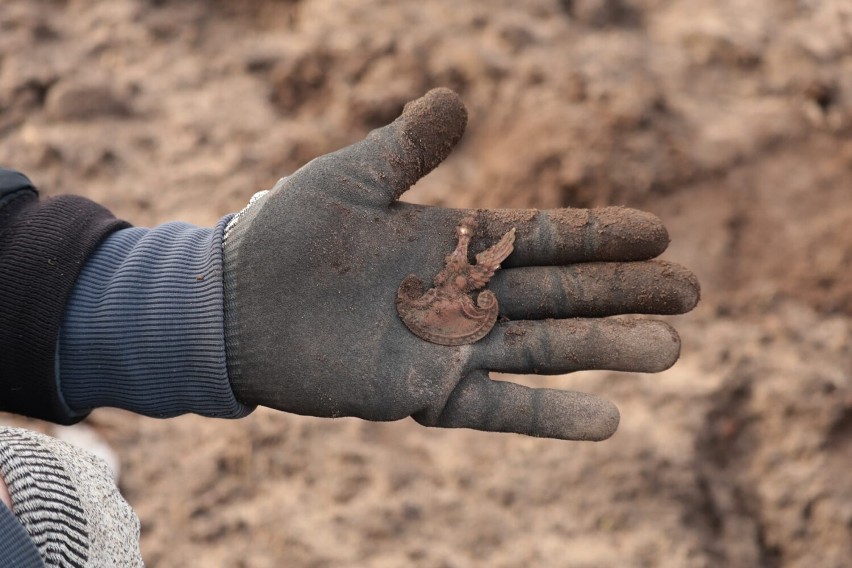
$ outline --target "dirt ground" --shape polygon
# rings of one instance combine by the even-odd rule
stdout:
[[[87,421],[117,449],[122,465],[121,489],[142,518],[142,549],[149,566],[582,567],[839,567],[852,565],[852,43],[852,4],[846,0],[589,0],[468,1],[222,0],[3,0],[0,4],[0,163],[26,171],[46,194],[75,193],[92,197],[139,226],[180,219],[208,226],[308,160],[359,138],[395,116],[406,101],[439,84],[457,89],[471,110],[468,133],[451,159],[405,197],[409,201],[456,206],[579,206],[623,204],[650,210],[667,222],[673,242],[665,258],[690,266],[703,282],[703,300],[696,312],[673,319],[683,338],[683,359],[671,370],[654,377],[601,372],[523,381],[601,393],[619,404],[623,423],[613,439],[596,445],[422,428],[411,421],[389,424],[312,419],[261,410],[236,423],[189,416],[163,422],[109,409],[96,411]]]

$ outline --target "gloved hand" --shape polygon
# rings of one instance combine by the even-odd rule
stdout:
[[[489,378],[489,371],[524,374],[561,374],[590,368],[654,373],[670,367],[679,356],[680,341],[675,331],[663,322],[605,318],[617,314],[675,314],[690,311],[700,297],[697,281],[688,270],[670,263],[652,261],[668,244],[668,234],[656,216],[625,208],[537,210],[461,210],[405,204],[396,199],[445,159],[463,134],[467,110],[453,91],[438,89],[407,105],[400,119],[371,133],[364,141],[312,161],[255,201],[230,224],[224,244],[227,356],[232,386],[239,400],[299,414],[328,417],[355,416],[380,422],[409,416],[426,426],[470,428],[573,440],[602,440],[614,434],[620,417],[615,405],[585,393],[526,387]],[[456,230],[463,218],[473,216],[472,254],[492,246],[513,227],[517,230],[514,250],[488,285],[498,298],[501,319],[486,337],[472,344],[443,347],[415,336],[401,321],[395,305],[399,284],[411,273],[430,286],[456,244]]]

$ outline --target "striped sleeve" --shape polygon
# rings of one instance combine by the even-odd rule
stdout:
[[[26,532],[48,567],[79,568],[90,566],[143,566],[139,545],[139,520],[119,493],[107,464],[89,453],[63,442],[38,433],[16,428],[2,427],[0,431],[0,472],[8,487],[14,515]]]
[[[132,228],[121,230],[108,237],[87,261],[70,299],[62,324],[59,346],[59,386],[65,401],[73,412],[83,413],[100,406],[118,407],[154,417],[169,417],[190,412],[213,417],[235,418],[244,416],[253,410],[235,399],[228,379],[225,347],[222,254],[222,238],[229,215],[213,228],[200,228],[184,223],[168,223],[152,229]]]

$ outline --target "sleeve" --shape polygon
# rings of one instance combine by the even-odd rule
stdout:
[[[28,533],[5,504],[0,503],[0,566],[12,566],[20,568],[44,568],[44,563],[42,557]]]
[[[96,407],[109,406],[123,408],[140,414],[163,418],[190,412],[210,417],[237,418],[247,415],[254,408],[242,404],[235,398],[229,379],[226,358],[222,253],[223,232],[231,216],[227,216],[212,228],[199,228],[186,223],[167,223],[151,229],[135,228],[120,230],[109,236],[87,262],[72,293],[62,325],[59,356],[59,379],[64,400],[75,413],[84,413]]]
[[[229,215],[214,228],[200,228],[184,223],[169,223],[150,229],[130,227],[97,204],[79,197],[67,196],[39,202],[34,188],[22,174],[0,169],[0,181],[7,190],[0,197],[0,409],[65,424],[76,422],[96,407],[112,406],[155,417],[169,417],[191,412],[213,417],[239,418],[254,410],[236,400],[229,379],[226,359],[222,238]]]
[[[120,566],[134,567],[143,565],[139,547],[140,525],[137,517],[120,493],[105,462],[85,451],[53,438],[23,429],[3,427],[0,431],[0,473],[8,486],[14,516],[43,560],[43,566],[54,567]],[[13,541],[22,552],[30,554],[27,566],[38,566],[31,559],[32,546],[26,546],[23,538]],[[21,532],[17,526],[9,525],[10,530]]]
[[[7,411],[66,424],[76,422],[84,416],[70,410],[61,396],[55,371],[55,359],[60,327],[65,308],[85,261],[108,235],[130,225],[115,218],[109,211],[93,202],[78,196],[62,196],[39,201],[37,191],[27,178],[20,173],[0,168],[0,410]]]

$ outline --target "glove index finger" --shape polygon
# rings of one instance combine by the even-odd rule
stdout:
[[[581,262],[607,261],[612,262],[647,260],[663,254],[669,243],[669,235],[661,220],[651,213],[623,207],[605,207],[593,209],[570,208],[543,210],[479,210],[478,225],[471,248],[476,251],[488,246],[512,228],[517,229],[513,254],[504,261],[503,267],[562,265]]]

